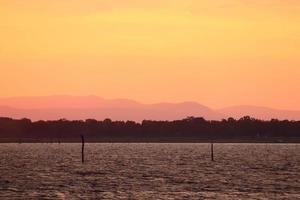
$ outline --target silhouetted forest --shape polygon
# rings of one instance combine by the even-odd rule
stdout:
[[[226,141],[237,142],[241,141],[270,142],[297,142],[300,138],[300,121],[287,121],[289,120],[280,121],[275,119],[268,121],[259,120],[247,116],[237,120],[231,118],[220,121],[208,121],[202,118],[189,117],[181,120],[169,121],[157,121],[145,120],[140,123],[132,121],[113,121],[107,118],[103,121],[99,121],[92,119],[88,119],[84,121],[70,121],[63,119],[55,121],[39,121],[33,122],[28,119],[17,120],[8,118],[0,118],[0,142],[76,142],[80,141],[80,135],[83,133],[88,142],[149,142],[153,141],[158,142],[201,142],[214,141],[219,142]]]

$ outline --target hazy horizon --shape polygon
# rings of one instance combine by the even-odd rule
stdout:
[[[226,107],[216,109],[202,103],[193,101],[175,102],[160,102],[149,104],[129,99],[108,99],[94,95],[84,96],[58,95],[50,96],[17,97],[5,98],[0,98],[0,116],[4,117],[21,118],[28,118],[34,120],[56,120],[62,118],[73,120],[83,120],[93,118],[99,120],[110,118],[113,120],[118,120],[127,121],[125,120],[141,121],[145,119],[152,120],[179,120],[189,116],[200,117],[210,120],[219,120],[231,117],[238,119],[245,116],[250,116],[258,119],[269,120],[274,118],[282,120],[300,120],[300,111],[296,110],[283,110],[260,106],[240,105]]]
[[[0,100],[21,99],[42,98],[59,98],[63,97],[84,98],[98,98],[104,100],[112,100],[110,101],[122,100],[136,103],[145,105],[149,105],[166,103],[170,104],[191,103],[195,103],[203,105],[215,110],[216,110],[233,107],[247,106],[254,107],[263,108],[267,108],[279,110],[294,111],[300,111],[300,109],[289,109],[278,107],[273,107],[266,105],[245,104],[230,104],[219,107],[214,107],[210,105],[205,105],[201,102],[196,100],[189,100],[189,99],[181,101],[154,101],[146,102],[135,99],[126,98],[126,97],[109,98],[93,94],[82,95],[62,94],[52,94],[48,95],[43,95],[23,96],[0,96]],[[0,101],[0,106],[2,106],[1,103]]]
[[[196,1],[192,0],[154,0],[150,2],[145,0],[113,0],[108,2],[91,0],[84,1],[30,0],[25,2],[4,0],[0,2],[1,33],[0,42],[1,96],[41,96],[55,94],[65,94],[80,95],[93,94],[113,99],[123,97],[145,103],[195,101],[214,108],[220,108],[235,105],[256,105],[289,110],[300,110],[300,67],[300,40],[299,35],[300,5],[299,1],[291,0],[286,1],[272,0],[251,1],[241,0]]]

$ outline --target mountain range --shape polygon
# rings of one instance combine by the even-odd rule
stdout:
[[[293,120],[300,120],[300,111],[296,111],[282,110],[265,107],[253,106],[245,105],[228,107],[220,109],[213,109],[195,102],[167,103],[145,104],[136,101],[125,99],[106,99],[96,96],[76,96],[59,95],[55,96],[20,97],[0,98],[0,117],[23,118],[28,118],[35,121],[40,120],[55,120],[59,119],[78,120],[93,119],[102,120],[108,118],[115,120],[124,120],[141,121],[145,119],[150,120],[175,120],[185,118],[189,116],[202,117],[208,120],[219,120],[230,117],[238,119],[244,116],[250,116],[259,119],[268,120],[274,118],[282,120],[284,119]]]

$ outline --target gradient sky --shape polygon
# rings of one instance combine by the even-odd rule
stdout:
[[[82,95],[97,95],[108,98],[128,98],[147,103],[164,101],[175,102],[188,100],[195,101],[215,108],[234,105],[247,104],[300,110],[300,0],[169,0],[84,0],[0,0],[0,96],[34,96],[59,94]]]

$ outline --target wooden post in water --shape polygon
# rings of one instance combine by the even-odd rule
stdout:
[[[214,161],[214,143],[211,143],[211,161]]]
[[[81,151],[82,159],[82,163],[84,163],[84,141],[85,143],[84,139],[84,135],[82,133],[81,137],[82,145],[82,153]]]

